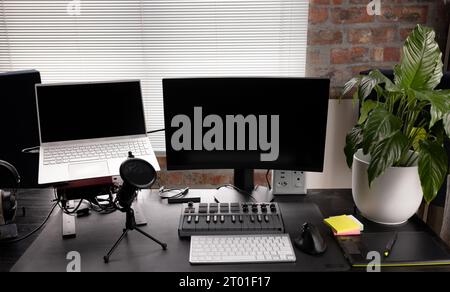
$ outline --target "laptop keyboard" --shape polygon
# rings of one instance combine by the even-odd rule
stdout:
[[[78,145],[62,146],[57,146],[45,148],[43,157],[44,165],[49,165],[82,162],[87,161],[120,158],[126,159],[130,150],[135,156],[142,156],[151,154],[149,143],[143,140],[137,140],[135,141],[119,142],[100,144],[90,144],[86,145],[82,144]]]

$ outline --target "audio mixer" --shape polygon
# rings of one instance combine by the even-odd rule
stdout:
[[[253,234],[275,234],[284,233],[284,225],[280,210],[277,203],[195,203],[191,202],[183,205],[178,231],[180,237],[187,237],[195,235],[230,235]]]

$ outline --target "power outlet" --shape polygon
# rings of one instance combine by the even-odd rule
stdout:
[[[301,171],[295,171],[275,170],[273,176],[273,195],[294,195],[303,194],[301,195],[307,194],[306,181],[306,174]]]

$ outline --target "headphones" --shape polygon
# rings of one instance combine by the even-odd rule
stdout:
[[[17,209],[17,192],[20,185],[21,178],[16,168],[11,164],[5,161],[0,160],[0,170],[5,168],[12,178],[10,179],[14,182],[14,186],[9,191],[5,191],[0,189],[0,225],[12,223],[15,217]]]

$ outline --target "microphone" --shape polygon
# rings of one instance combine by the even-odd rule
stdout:
[[[150,188],[156,180],[157,176],[156,170],[154,168],[150,163],[142,159],[135,158],[131,151],[128,154],[128,159],[123,162],[120,167],[120,175],[123,181],[122,185],[117,193],[115,203],[117,208],[122,212],[126,213],[126,218],[125,229],[120,237],[104,258],[104,263],[109,263],[110,257],[129,231],[135,230],[144,236],[160,245],[164,251],[167,249],[167,244],[158,240],[149,234],[142,230],[136,225],[136,221],[134,211],[131,206],[137,195],[137,190],[145,188]]]
[[[137,191],[140,189],[150,188],[155,182],[157,177],[156,171],[152,165],[148,162],[142,159],[135,158],[131,151],[128,154],[128,159],[123,162],[120,167],[120,175],[123,181],[122,187],[120,189],[117,194],[117,200],[120,206],[126,210],[131,208],[132,203],[137,195]]]

